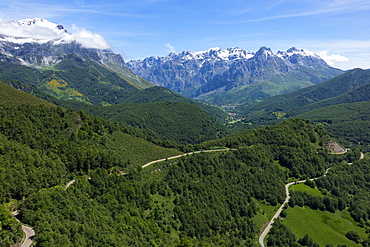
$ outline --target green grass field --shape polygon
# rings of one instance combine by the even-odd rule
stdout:
[[[310,194],[314,196],[325,196],[316,188],[314,188],[314,189],[308,186],[303,183],[299,183],[301,184],[294,185],[290,187],[290,191],[305,191]]]
[[[259,206],[259,212],[253,217],[253,221],[256,225],[259,230],[259,231],[261,234],[267,224],[269,222],[280,206],[281,204],[276,205],[278,206],[270,206],[269,204],[259,201],[256,200]]]
[[[332,213],[325,211],[315,210],[305,207],[298,207],[288,208],[287,217],[282,222],[291,229],[298,238],[302,238],[306,233],[316,242],[322,246],[330,243],[336,246],[339,244],[345,244],[348,246],[361,246],[360,244],[356,245],[356,243],[346,238],[345,235],[348,231],[355,231],[360,235],[362,239],[366,239],[367,235],[364,228],[359,227],[357,223],[350,217],[348,210],[338,211]]]
[[[145,140],[141,138],[137,138],[120,132],[113,132],[113,137],[114,141],[106,143],[108,149],[117,151],[122,157],[130,157],[131,164],[135,165],[139,165],[141,166],[150,161],[168,157],[183,153],[174,149],[170,149],[158,146]]]

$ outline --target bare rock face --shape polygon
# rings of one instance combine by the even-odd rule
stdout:
[[[127,68],[123,59],[122,56],[113,52],[109,49],[104,50],[93,48],[86,48],[75,41],[68,43],[55,44],[55,41],[49,41],[45,43],[34,42],[21,44],[13,43],[8,41],[0,40],[0,61],[12,62],[34,67],[39,67],[52,66],[57,64],[64,58],[72,54],[77,54],[82,58],[94,61],[104,65],[107,64],[113,64]]]

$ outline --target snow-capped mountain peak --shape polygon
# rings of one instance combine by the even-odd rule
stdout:
[[[56,24],[44,19],[40,18],[34,18],[32,19],[18,20],[14,20],[10,21],[15,25],[22,26],[35,26],[47,28],[53,30],[62,30],[62,31],[67,33],[67,30],[64,29],[63,25],[59,24]]]
[[[281,57],[290,57],[296,55],[304,57],[314,57],[318,59],[320,59],[320,57],[315,53],[309,50],[305,49],[297,49],[296,47],[292,47],[286,51],[278,51],[277,55]]]
[[[0,20],[0,42],[8,42],[22,45],[26,43],[31,43],[44,44],[50,42],[54,42],[54,45],[58,45],[67,43],[76,42],[85,48],[106,49],[110,49],[110,46],[101,35],[93,33],[84,29],[73,28],[77,31],[74,33],[68,33],[66,29],[61,24],[57,24],[41,18],[32,18],[34,19],[16,20]]]
[[[36,43],[43,44],[48,42],[52,40],[59,40],[64,39],[70,41],[72,40],[69,33],[66,31],[62,25],[53,23],[43,19],[39,18],[33,18],[35,19],[15,20],[0,20],[0,41],[1,41],[19,44],[30,43]]]
[[[151,57],[140,60],[134,60],[127,63],[128,67],[133,71],[154,84],[172,89],[189,97],[204,99],[223,92],[268,80],[285,80],[286,85],[298,85],[298,87],[306,85],[312,81],[316,83],[320,80],[328,78],[325,73],[332,75],[337,75],[337,70],[328,66],[325,62],[313,52],[303,49],[292,48],[285,51],[274,53],[269,47],[262,47],[256,52],[246,51],[237,47],[223,49],[217,47],[202,51],[195,52],[187,51],[177,54],[173,53],[164,57]],[[321,71],[322,76],[317,79],[316,72],[311,75],[309,71],[315,71],[313,70]],[[298,81],[291,81],[290,73],[295,74],[293,78],[299,78]],[[250,97],[259,97],[266,94],[257,94]],[[305,83],[301,84],[301,78],[304,78]],[[230,98],[229,95],[224,99]]]
[[[214,47],[204,51],[199,51],[195,52],[191,51],[184,51],[176,55],[181,58],[183,60],[208,60],[206,61],[215,60],[221,60],[226,61],[242,59],[248,59],[254,56],[254,53],[249,51],[245,51],[237,47],[228,48],[226,49],[222,49],[218,47]]]

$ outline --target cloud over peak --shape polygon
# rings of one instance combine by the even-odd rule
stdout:
[[[319,52],[318,55],[331,66],[335,66],[336,64],[342,62],[346,62],[350,60],[346,57],[339,54],[333,54],[329,55],[328,52],[329,52],[328,50],[324,50],[324,51]]]
[[[100,35],[95,33],[93,33],[85,29],[79,29],[77,26],[73,25],[73,29],[74,33],[72,35],[75,41],[80,44],[85,48],[105,49],[109,49],[111,47],[110,46],[106,40]]]
[[[59,25],[40,18],[35,18],[33,19],[29,19],[17,21],[18,20],[0,20],[0,34],[9,37],[9,41],[17,43],[33,42],[42,43],[55,40],[58,43],[66,43],[70,42],[75,41],[85,48],[108,49],[111,47],[107,42],[101,35],[93,33],[85,29],[80,29],[73,25],[73,34],[67,32],[62,25]]]

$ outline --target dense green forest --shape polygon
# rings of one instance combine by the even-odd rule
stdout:
[[[57,98],[39,90],[34,85],[20,81],[4,81],[13,87],[29,93],[29,94],[21,94],[30,99],[31,94],[39,97],[51,103],[65,108],[72,109],[77,111],[82,110],[89,114],[101,117],[112,122],[118,122],[138,128],[152,135],[157,139],[174,143],[171,145],[182,144],[197,144],[204,141],[215,139],[225,135],[226,130],[221,122],[225,121],[226,113],[219,109],[194,100],[187,99],[164,88],[160,87],[154,87],[135,92],[121,104],[102,106],[97,106],[78,101],[68,101]],[[14,100],[13,96],[7,92],[7,98]],[[12,90],[12,94],[19,94],[19,90]],[[18,101],[24,103],[24,99]],[[34,99],[41,100],[33,96]]]
[[[179,153],[175,150],[168,150],[145,143],[145,153],[129,155],[144,146],[117,147],[118,143],[122,144],[124,138],[138,141],[135,129],[110,123],[98,117],[92,117],[81,111],[75,112],[58,107],[38,106],[17,106],[3,105],[1,113],[1,145],[2,173],[1,202],[24,201],[19,206],[22,222],[32,225],[37,233],[35,240],[39,246],[87,246],[91,245],[110,246],[161,246],[226,246],[255,245],[260,226],[253,220],[259,212],[260,203],[264,202],[273,207],[284,200],[284,185],[289,177],[301,178],[321,176],[327,168],[344,160],[328,154],[321,145],[327,140],[326,131],[304,120],[296,119],[274,126],[237,133],[221,139],[205,142],[195,148],[202,149],[228,147],[236,150],[217,153],[202,153],[158,164],[144,170],[136,166],[158,157]],[[67,189],[62,186],[73,177],[77,181]],[[149,154],[148,147],[153,147],[153,155]],[[368,220],[360,215],[356,220]],[[345,207],[353,203],[347,200]],[[10,238],[18,239],[5,233]],[[124,149],[130,149],[125,154]]]
[[[1,163],[1,202],[23,202],[18,207],[21,221],[33,226],[37,234],[35,240],[38,246],[187,246],[226,246],[255,245],[260,226],[255,224],[254,218],[259,212],[259,205],[263,202],[273,207],[284,200],[284,185],[289,177],[301,178],[322,175],[328,167],[338,162],[321,147],[326,138],[326,132],[304,120],[296,119],[278,125],[256,130],[246,131],[193,147],[199,149],[207,149],[219,147],[228,147],[234,150],[222,152],[191,155],[176,160],[157,164],[143,170],[139,166],[147,161],[180,153],[179,151],[162,148],[137,137],[144,133],[132,128],[110,123],[100,118],[88,115],[82,111],[76,112],[58,107],[17,105],[2,105],[0,129]],[[70,179],[77,179],[68,189],[63,187]]]
[[[1,202],[7,202],[9,194],[13,198],[21,199],[38,189],[60,184],[74,174],[85,174],[92,170],[100,167],[106,169],[114,167],[121,170],[127,168],[131,165],[140,164],[158,158],[180,153],[179,151],[162,148],[145,140],[146,136],[137,129],[110,123],[98,117],[89,116],[82,111],[75,112],[57,107],[52,107],[40,105],[36,106],[21,105],[17,106],[1,105],[0,118],[1,159],[3,172],[1,176],[5,176],[2,180],[0,198]],[[14,172],[6,173],[7,170],[14,170]]]
[[[122,122],[131,126],[139,127],[141,129],[148,129],[153,131],[165,140],[170,140],[177,143],[184,144],[196,144],[205,141],[219,138],[225,134],[225,127],[215,119],[207,115],[199,106],[192,104],[176,102],[162,101],[163,102],[147,103],[131,103],[102,107],[96,107],[90,112],[110,121],[117,122]]]
[[[310,111],[298,116],[310,119],[315,123],[323,125],[331,134],[343,142],[348,147],[360,147],[367,152],[370,150],[370,118],[369,114],[370,110],[370,100],[365,102],[349,103],[330,106]]]
[[[308,120],[296,118],[271,126],[237,132],[221,138],[223,130],[213,118],[209,118],[200,107],[194,104],[181,102],[152,102],[107,106],[99,113],[102,117],[90,115],[81,109],[77,111],[52,105],[31,95],[1,84],[4,97],[0,98],[0,206],[0,246],[9,246],[21,240],[20,223],[10,214],[10,210],[20,210],[20,222],[31,225],[35,229],[37,246],[257,246],[257,240],[264,223],[260,219],[266,216],[266,208],[273,209],[285,200],[285,184],[289,181],[321,177],[313,182],[306,183],[321,192],[320,196],[301,191],[292,191],[289,208],[283,211],[282,216],[289,218],[291,208],[306,208],[331,213],[346,211],[362,231],[358,233],[352,229],[342,234],[351,241],[368,247],[370,230],[369,183],[370,160],[366,158],[359,161],[361,154],[358,148],[341,155],[331,155],[324,146],[332,138],[322,126],[348,125],[365,120],[368,107],[365,102],[353,104],[333,106],[327,119],[317,109],[315,121],[322,123],[314,125]],[[296,236],[283,220],[276,222],[266,241],[268,246],[317,246],[315,235]],[[140,167],[147,162],[195,150],[207,150],[229,148],[222,152],[203,152],[161,162],[144,169]],[[193,136],[193,140],[181,139],[181,126],[189,128],[186,137]],[[217,127],[213,133],[206,132],[209,128],[202,129],[206,124]],[[177,122],[167,118],[169,112],[178,117]],[[353,143],[365,141],[354,137],[346,139]],[[147,130],[148,126],[158,124],[158,129]],[[145,101],[144,95],[140,95],[134,100]],[[172,121],[173,129],[162,124]],[[155,133],[167,128],[168,133]],[[15,87],[25,86],[12,81]],[[168,121],[161,123],[158,116]],[[72,184],[67,188],[66,183],[73,180]],[[150,115],[154,108],[156,115]],[[321,176],[329,169],[327,176]],[[191,125],[184,125],[187,120]],[[121,122],[137,126],[133,127]]]
[[[30,94],[27,94],[13,88],[13,87],[6,84],[0,81],[0,95],[1,103],[14,104],[23,104],[36,105],[40,104],[49,105],[53,105],[49,103],[48,102],[41,99]]]
[[[57,102],[64,106],[77,110],[83,109],[86,113],[101,117],[109,121],[123,123],[130,126],[141,129],[145,132],[149,132],[156,136],[157,139],[168,141],[179,144],[197,144],[209,140],[216,139],[225,135],[226,131],[224,125],[209,115],[199,106],[195,104],[178,102],[162,101],[151,103],[126,103],[109,106],[93,106],[82,103],[68,102],[58,100]]]
[[[10,213],[8,208],[1,204],[0,205],[0,246],[11,246],[11,245],[20,241],[22,236],[21,223],[16,220],[11,213]]]
[[[211,116],[220,122],[224,123],[228,117],[227,113],[219,108],[205,103],[201,101],[194,100],[175,93],[168,89],[163,87],[155,86],[138,91],[132,94],[132,95],[125,99],[123,103],[146,103],[165,102],[163,101],[170,102],[176,102],[192,104],[196,105],[200,107],[210,116]]]

